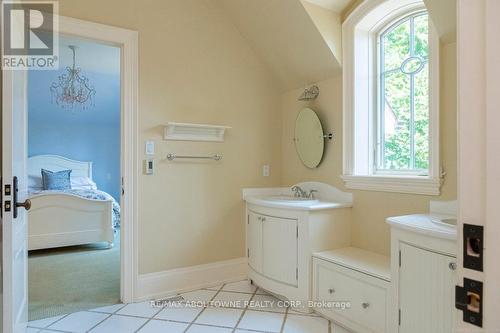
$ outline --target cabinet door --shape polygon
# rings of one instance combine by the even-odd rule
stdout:
[[[399,302],[401,314],[399,332],[406,333],[417,333],[428,332],[451,333],[454,319],[454,287],[455,279],[453,270],[449,267],[450,263],[455,262],[455,258],[401,243],[400,247],[401,263],[399,273]]]
[[[251,268],[260,273],[262,273],[262,217],[259,215],[249,211],[247,226],[247,253],[249,265]]]
[[[277,281],[296,286],[298,274],[297,267],[297,220],[264,216],[263,219],[263,271],[266,276]]]

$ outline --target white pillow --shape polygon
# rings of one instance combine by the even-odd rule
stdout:
[[[71,177],[70,182],[71,180],[71,188],[74,189],[80,189],[97,190],[97,186],[95,182],[93,182],[90,178],[86,177]]]
[[[28,176],[28,189],[31,190],[42,190],[43,188],[43,186],[41,174],[39,176],[31,175]]]

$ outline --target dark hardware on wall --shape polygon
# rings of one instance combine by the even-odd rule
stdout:
[[[465,278],[464,279],[464,287],[456,286],[455,289],[455,307],[458,309],[463,311],[463,321],[482,328],[482,317],[483,283],[481,282]]]
[[[463,236],[464,240],[463,249],[463,256],[464,268],[466,268],[478,271],[483,271],[483,258],[484,236],[484,230],[483,226],[467,224],[464,224],[463,228]]]

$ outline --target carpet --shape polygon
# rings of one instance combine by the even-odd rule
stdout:
[[[115,235],[115,246],[109,250],[105,244],[96,244],[30,251],[28,257],[28,281],[29,321],[36,320],[119,303],[120,299],[120,235],[118,231]]]

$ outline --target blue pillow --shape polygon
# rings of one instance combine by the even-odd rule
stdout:
[[[64,190],[71,189],[70,175],[73,170],[65,170],[56,172],[48,171],[50,170],[41,169],[42,180],[43,190]]]

